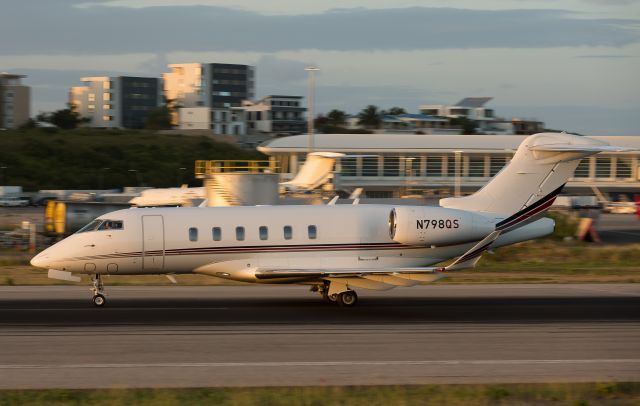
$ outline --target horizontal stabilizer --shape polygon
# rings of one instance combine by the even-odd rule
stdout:
[[[461,256],[448,266],[443,269],[446,271],[454,271],[463,269],[474,268],[484,252],[490,248],[491,246],[500,235],[502,231],[498,230],[492,232]]]
[[[593,153],[602,152],[625,152],[638,150],[635,148],[623,147],[607,145],[578,145],[556,144],[544,144],[540,145],[536,145],[529,147],[530,150],[535,151],[564,152],[595,152]]]

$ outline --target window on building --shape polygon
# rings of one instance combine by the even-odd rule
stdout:
[[[596,178],[611,178],[611,157],[596,157]]]
[[[219,227],[213,227],[212,230],[212,237],[214,241],[219,241],[222,239],[221,228]]]
[[[426,164],[426,177],[443,177],[442,171],[443,167],[443,156],[428,156]]]
[[[384,176],[399,176],[400,157],[385,156],[383,159],[383,172]]]
[[[456,160],[455,155],[450,155],[448,156],[447,157],[447,177],[455,177],[456,175]],[[463,158],[461,154],[458,160],[458,167],[459,175],[462,176],[463,174]]]
[[[261,111],[259,111],[255,112],[256,121],[257,120],[262,120],[262,116]]]
[[[507,161],[506,157],[491,157],[490,160],[490,176],[494,176],[506,165],[506,161]]]
[[[88,96],[88,101],[95,101],[95,94],[93,93],[89,93]]]
[[[266,226],[260,226],[259,229],[259,236],[260,240],[267,240],[268,238],[268,227]]]
[[[578,165],[574,173],[574,177],[577,178],[588,178],[590,175],[590,158],[583,158]]]
[[[362,176],[378,176],[378,158],[376,157],[366,157],[362,158]]]
[[[617,158],[616,165],[616,178],[627,179],[632,177],[632,163],[631,158]]]
[[[405,167],[405,175],[411,177],[422,176],[421,171],[421,157],[404,157]]]
[[[245,237],[245,228],[241,226],[237,226],[239,227],[236,227],[236,239],[239,241],[244,241]]]
[[[189,228],[189,233],[188,233],[190,242],[191,241],[194,242],[198,240],[198,229],[194,227],[190,227],[192,228]]]
[[[308,238],[311,239],[316,239],[317,237],[317,227],[314,225],[309,225],[308,228]]]
[[[341,158],[340,162],[341,168],[341,175],[344,176],[356,176],[356,171],[357,159],[355,158]]]
[[[111,94],[107,92],[106,91],[103,95],[103,99],[104,101],[108,101],[111,100]]]
[[[484,177],[484,157],[480,156],[471,156],[469,159],[469,166],[468,173],[469,177]]]
[[[284,225],[283,231],[284,235],[284,239],[288,240],[292,239],[293,234],[292,231],[292,226],[287,226],[289,225],[285,226]]]

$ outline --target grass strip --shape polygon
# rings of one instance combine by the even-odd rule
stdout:
[[[27,405],[128,405],[202,405],[207,404],[240,406],[247,405],[356,405],[370,406],[381,405],[450,405],[454,406],[481,405],[635,405],[640,404],[640,383],[551,383],[547,384],[474,384],[382,386],[294,387],[238,388],[156,389],[37,390],[10,390],[0,391],[0,406]]]

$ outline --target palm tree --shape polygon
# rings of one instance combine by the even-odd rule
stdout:
[[[367,128],[379,128],[381,121],[381,113],[376,105],[369,105],[361,111],[358,115],[359,120],[359,124],[364,126]]]
[[[344,126],[346,122],[346,113],[343,111],[335,109],[332,109],[327,115],[327,120],[329,125],[340,127],[338,126]]]
[[[398,107],[393,107],[386,113],[389,115],[396,115],[407,114],[406,110],[404,108]]]

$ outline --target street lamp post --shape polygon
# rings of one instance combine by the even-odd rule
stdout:
[[[305,71],[307,71],[309,76],[308,109],[308,151],[309,153],[313,152],[314,148],[314,121],[315,115],[314,110],[315,88],[315,73],[321,69],[313,66],[305,67]]]
[[[179,167],[177,171],[177,181],[178,187],[181,187],[182,183],[183,175],[183,171],[187,171],[185,167]]]
[[[127,171],[132,172],[134,172],[135,173],[138,184],[138,187],[141,187],[142,185],[142,177],[138,170],[136,169],[130,169]]]
[[[110,170],[111,169],[107,167],[100,169],[100,180],[99,189],[102,190],[104,189],[104,171]]]
[[[459,150],[455,151],[454,150],[455,156],[455,181],[454,194],[455,198],[460,196],[461,188],[461,166],[460,168],[461,160],[461,155],[463,151]]]

